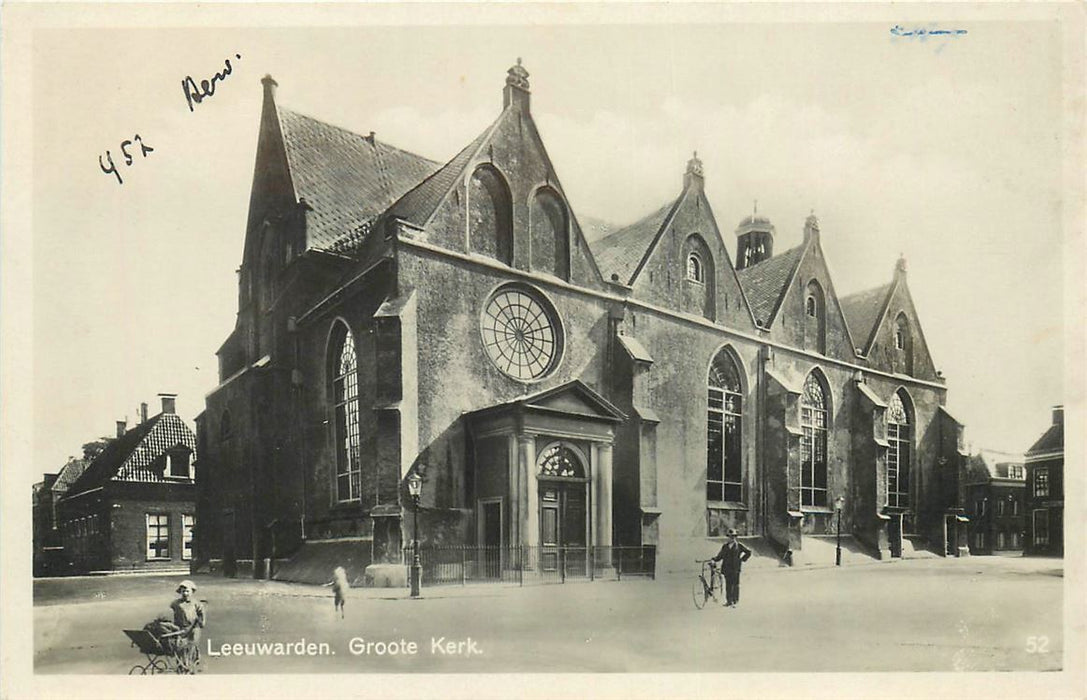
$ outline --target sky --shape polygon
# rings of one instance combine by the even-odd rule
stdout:
[[[903,28],[965,29],[953,38],[895,36],[895,21],[792,23],[688,22],[678,13],[667,23],[578,25],[555,9],[554,23],[524,24],[512,16],[488,26],[342,26],[229,29],[158,26],[36,30],[30,64],[32,129],[31,243],[6,265],[31,265],[32,423],[30,452],[34,474],[56,470],[87,441],[113,433],[116,419],[135,423],[141,401],[158,413],[157,392],[177,393],[180,415],[191,422],[218,381],[215,352],[234,326],[240,264],[265,73],[276,78],[280,105],[433,159],[449,160],[499,115],[506,69],[520,56],[531,76],[532,112],[574,212],[623,226],[678,196],[686,163],[695,149],[704,164],[707,194],[731,255],[736,224],[757,206],[776,225],[778,252],[800,243],[804,218],[814,210],[838,295],[889,283],[899,254],[908,259],[908,282],[934,362],[947,378],[949,410],[963,422],[972,447],[1024,452],[1049,424],[1051,406],[1065,401],[1064,348],[1081,328],[1065,326],[1065,278],[1081,265],[1066,225],[1062,157],[1066,146],[1060,29],[1055,22],[904,22]],[[209,79],[229,57],[233,70],[190,112],[181,87],[184,78]],[[120,143],[138,134],[151,151],[124,166]],[[98,167],[108,149],[124,183]]]

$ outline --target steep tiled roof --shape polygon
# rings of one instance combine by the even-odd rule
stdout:
[[[855,341],[861,344],[859,349],[863,352],[867,351],[871,338],[889,295],[893,287],[893,283],[845,296],[838,300],[851,333]]]
[[[389,216],[396,217],[420,226],[424,225],[463,172],[473,156],[493,130],[496,124],[492,124],[471,143],[446,164],[413,187],[388,209]]]
[[[601,219],[583,214],[578,214],[578,220],[586,241],[592,244],[614,233],[618,230],[615,225]]]
[[[304,198],[313,209],[308,218],[309,247],[330,248],[339,237],[350,234],[355,228],[385,209],[411,188],[438,169],[439,163],[277,106],[279,121],[296,196]]]
[[[629,284],[636,269],[646,254],[647,250],[668,217],[677,205],[679,199],[660,208],[637,222],[613,232],[589,244],[601,273],[605,279],[610,279],[613,273],[618,275],[619,281]]]
[[[977,456],[984,466],[990,478],[1007,478],[1007,465],[1023,465],[1024,459],[1022,454],[1008,453],[985,449],[979,450]],[[1002,465],[1006,466],[1003,470],[998,468]]]
[[[88,461],[83,459],[70,459],[62,468],[58,474],[57,478],[52,486],[52,490],[58,494],[63,494],[75,483],[84,472],[88,465]]]
[[[162,481],[161,477],[148,467],[168,450],[178,445],[185,445],[193,454],[192,458],[195,462],[196,439],[194,434],[177,414],[162,413],[135,427],[109,443],[105,448],[91,463],[70,488],[68,493],[74,495],[98,487],[111,480],[140,481]]]
[[[749,267],[737,271],[737,277],[749,302],[752,312],[759,324],[765,327],[769,325],[786,290],[787,285],[804,251],[803,244]]]
[[[1038,454],[1050,452],[1063,451],[1063,421],[1051,425],[1046,431],[1031,447],[1027,452],[1028,457],[1032,454]]]

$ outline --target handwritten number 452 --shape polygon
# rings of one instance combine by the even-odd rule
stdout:
[[[129,148],[133,145],[134,142],[139,144],[141,157],[147,158],[147,154],[155,150],[151,147],[146,145],[137,133],[132,140],[126,140],[121,143],[121,152],[124,157],[124,162],[125,166],[131,166],[134,160],[133,154],[129,152]],[[118,184],[123,184],[123,180],[114,163],[111,153],[108,149],[105,153],[105,155],[108,166],[103,162],[101,154],[98,156],[100,167],[104,174],[112,174],[116,177]]]

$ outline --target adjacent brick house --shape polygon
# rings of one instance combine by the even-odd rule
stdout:
[[[1051,425],[1025,454],[1027,502],[1027,532],[1025,546],[1025,555],[1050,555],[1063,556],[1064,464],[1064,406],[1058,406],[1053,409]]]
[[[175,412],[175,396],[162,394],[162,412],[126,431],[123,421],[118,423],[118,434],[90,463],[57,504],[58,522],[65,553],[77,571],[125,571],[141,569],[176,569],[189,566],[195,525],[195,478],[196,438],[193,432]]]
[[[568,201],[531,115],[528,72],[519,64],[509,69],[498,119],[444,165],[278,106],[275,82],[267,76],[242,264],[237,325],[219,350],[220,380],[198,422],[201,456],[198,549],[227,573],[299,551],[304,543],[349,543],[368,562],[395,562],[412,532],[404,480],[413,470],[424,478],[419,534],[424,543],[511,544],[515,546],[657,544],[665,568],[689,566],[691,552],[708,553],[730,526],[802,558],[805,540],[832,534],[840,498],[844,531],[877,557],[900,556],[915,546],[955,555],[968,552],[960,492],[962,425],[945,409],[946,387],[930,356],[908,288],[905,260],[899,260],[887,285],[839,298],[823,255],[819,221],[809,216],[794,248],[775,254],[776,229],[757,212],[739,222],[735,265],[704,190],[703,164],[692,157],[675,198],[634,223],[591,241]]]
[[[968,529],[971,554],[986,554],[1016,552],[1021,553],[1023,549],[1027,516],[1025,467],[1022,455],[980,449],[978,454],[970,456],[965,467],[966,473],[963,479],[964,495],[962,499],[970,519]]]
[[[33,540],[33,572],[35,576],[45,576],[69,573],[72,568],[72,562],[65,554],[58,515],[58,503],[72,485],[83,473],[90,461],[90,455],[86,455],[82,460],[72,456],[58,472],[44,474],[43,481],[33,485],[32,516]]]

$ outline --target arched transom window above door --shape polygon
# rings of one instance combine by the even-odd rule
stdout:
[[[539,470],[539,476],[548,477],[560,477],[585,478],[586,474],[584,466],[580,457],[570,446],[562,443],[556,443],[547,447],[541,454],[538,460]]]

